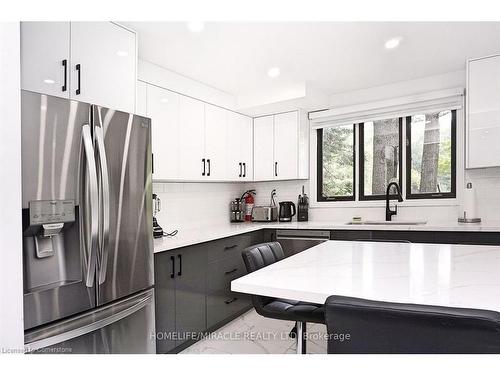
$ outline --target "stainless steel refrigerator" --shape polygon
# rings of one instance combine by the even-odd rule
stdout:
[[[25,343],[28,350],[51,353],[155,353],[154,320],[152,213],[151,198],[152,190],[151,123],[147,118],[94,105],[23,91],[22,96],[22,147],[24,298]]]

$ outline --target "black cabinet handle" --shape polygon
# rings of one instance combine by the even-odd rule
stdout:
[[[80,64],[76,64],[77,78],[77,84],[76,95],[80,95],[81,91],[81,66]]]
[[[65,58],[63,61],[62,59],[63,72],[64,76],[62,90],[63,92],[67,91],[67,61]]]
[[[177,274],[179,276],[183,275],[182,274],[182,254],[178,254],[179,262],[179,270]]]
[[[278,174],[278,162],[275,162],[275,175],[277,178]]]
[[[154,174],[154,155],[152,152],[152,164],[151,166],[152,172],[150,173]]]
[[[224,247],[224,251],[230,250],[237,247],[237,244],[233,245]]]
[[[226,270],[225,275],[227,275],[231,274],[237,271],[239,269],[235,268],[229,271],[227,271]]]
[[[243,163],[243,169],[244,167],[243,172],[243,177],[246,177],[246,163]]]
[[[203,176],[207,175],[206,174],[205,159],[202,159],[203,167],[202,177]]]
[[[210,159],[207,159],[208,169],[207,176],[210,176],[211,170],[211,164]]]
[[[175,258],[176,257],[172,256],[170,257],[172,266],[171,273],[170,277],[173,278],[175,277]]]
[[[239,166],[239,177],[242,177],[242,164],[240,161]]]
[[[225,301],[225,304],[230,304],[238,300],[238,298],[232,298],[230,299]]]

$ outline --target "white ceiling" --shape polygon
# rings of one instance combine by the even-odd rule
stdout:
[[[311,22],[232,23],[208,22],[200,33],[191,33],[183,22],[124,22],[139,33],[139,54],[141,58],[235,95],[299,84],[311,85],[329,94],[371,87],[464,69],[466,59],[500,52],[500,23],[426,22],[375,22],[365,23]],[[399,48],[388,50],[384,48],[385,41],[392,37],[403,37]],[[267,76],[267,70],[274,66],[280,67],[281,73],[279,77],[272,79]]]

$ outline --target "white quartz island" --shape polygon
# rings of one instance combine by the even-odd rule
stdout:
[[[236,292],[299,300],[323,304],[329,295],[338,295],[382,301],[483,309],[500,311],[500,246],[392,243],[379,242],[327,241],[321,244],[235,280],[231,284],[231,289]]]

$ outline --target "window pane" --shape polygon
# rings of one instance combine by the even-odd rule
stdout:
[[[364,184],[363,185],[364,190],[360,193],[365,196],[378,195],[385,195],[387,186],[391,182],[399,182],[400,148],[400,122],[399,118],[395,118],[363,123],[363,140],[362,138],[364,155],[362,170],[364,175],[362,176]]]
[[[322,146],[323,155],[322,156],[322,185],[322,196],[327,198],[338,197],[347,197],[354,196],[354,125],[337,127],[323,129]]]
[[[434,193],[448,193],[452,192],[452,141],[452,112],[448,110],[434,113],[415,115],[411,117],[411,169],[410,178],[411,194]]]

